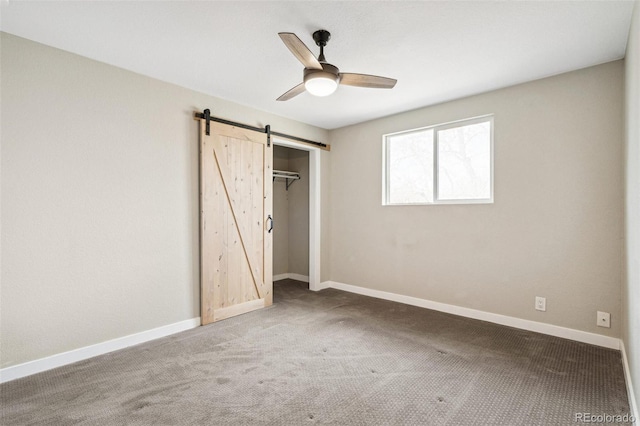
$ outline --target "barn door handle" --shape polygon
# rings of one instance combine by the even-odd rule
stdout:
[[[271,215],[269,215],[267,219],[267,221],[270,221],[269,226],[267,230],[268,233],[272,233],[274,221]]]

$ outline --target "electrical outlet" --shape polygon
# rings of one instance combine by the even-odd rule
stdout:
[[[535,309],[541,311],[546,311],[546,298],[542,297],[536,297],[535,300]]]
[[[599,311],[597,311],[597,325],[601,327],[610,328],[610,313]]]

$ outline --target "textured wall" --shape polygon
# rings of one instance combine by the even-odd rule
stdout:
[[[640,408],[640,2],[636,1],[625,61],[626,69],[626,206],[626,245],[625,280],[623,288],[623,302],[622,306],[625,323],[622,337],[625,344],[629,362],[632,380],[635,388],[636,406]]]
[[[621,334],[620,290],[623,229],[623,61],[617,61],[480,95],[396,115],[332,131],[331,186],[331,280],[364,287],[617,337]],[[495,203],[474,205],[382,206],[382,134],[495,113]],[[608,329],[596,326],[596,310],[611,312],[612,327]],[[534,296],[547,297],[547,312],[534,311]]]
[[[2,292],[0,322],[1,368],[199,316],[198,122],[193,119],[193,111],[210,108],[215,115],[257,126],[270,124],[274,130],[326,142],[327,131],[189,90],[3,33],[1,37],[2,147],[1,172],[1,274]]]

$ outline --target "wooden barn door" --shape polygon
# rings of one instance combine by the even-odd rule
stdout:
[[[215,122],[210,122],[210,136],[205,133],[205,121],[201,120],[201,320],[203,325],[268,306],[272,304],[272,204],[272,147],[267,145],[267,134]]]

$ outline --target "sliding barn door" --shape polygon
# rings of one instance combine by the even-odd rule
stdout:
[[[201,120],[201,319],[203,325],[268,306],[272,304],[272,195],[272,147],[267,145],[267,134],[215,122],[210,122],[210,136],[205,133],[205,121]]]

